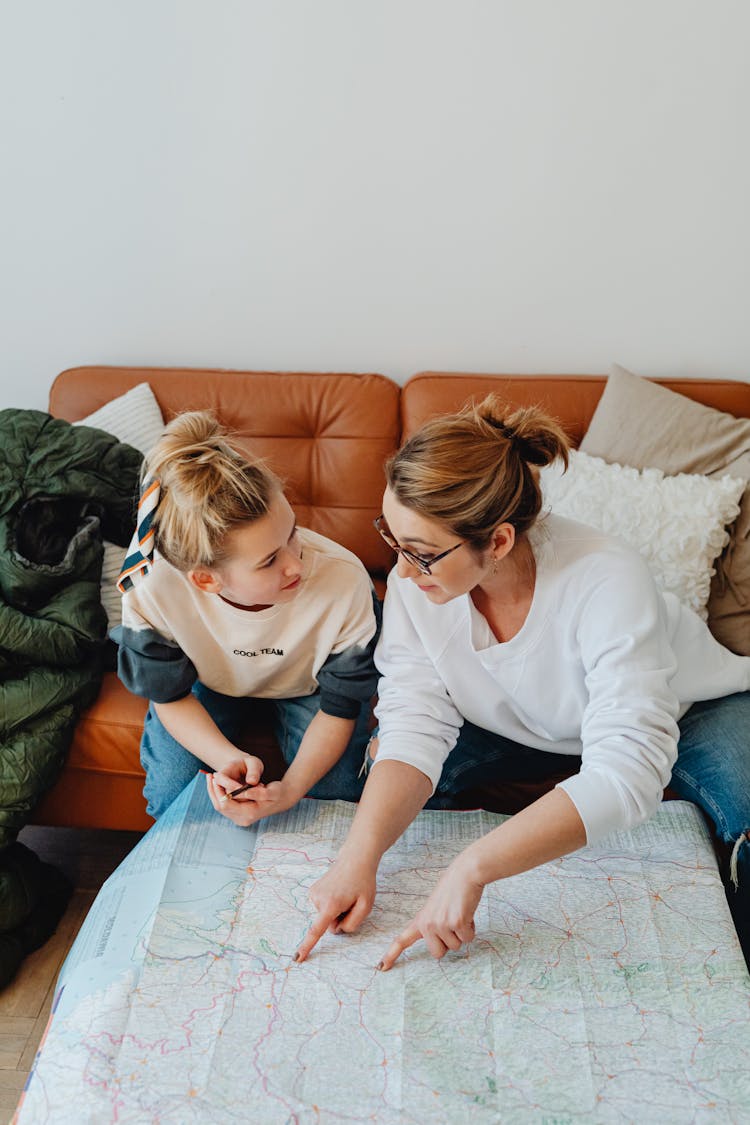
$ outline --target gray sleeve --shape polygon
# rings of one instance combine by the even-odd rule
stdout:
[[[197,679],[197,673],[194,665],[179,647],[152,629],[135,630],[123,625],[111,630],[110,636],[118,645],[118,676],[129,690],[156,703],[174,702],[188,695]]]
[[[321,693],[321,711],[330,715],[354,720],[359,714],[362,704],[369,701],[376,692],[378,676],[373,657],[380,631],[382,615],[381,605],[373,589],[372,597],[375,626],[374,634],[365,645],[354,645],[329,657],[320,668],[317,677]]]

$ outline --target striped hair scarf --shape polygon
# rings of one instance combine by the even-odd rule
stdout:
[[[152,526],[160,494],[160,482],[153,478],[146,478],[143,483],[138,506],[136,528],[125,558],[116,586],[123,594],[147,575],[153,565],[154,533]]]

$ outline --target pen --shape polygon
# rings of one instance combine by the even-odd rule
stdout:
[[[246,783],[231,791],[225,794],[220,798],[220,802],[224,802],[228,799],[232,798],[254,787],[254,783]]]

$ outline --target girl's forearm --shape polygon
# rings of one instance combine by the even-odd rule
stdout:
[[[296,756],[284,775],[284,784],[297,799],[303,797],[339,760],[345,751],[354,730],[355,720],[332,716],[319,711],[311,721],[302,739]]]
[[[219,770],[225,767],[229,762],[245,755],[223,735],[204,707],[193,694],[171,703],[151,704],[166,730],[188,751],[214,769]]]

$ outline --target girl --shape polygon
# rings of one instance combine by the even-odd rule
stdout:
[[[703,808],[732,848],[738,889],[727,891],[746,957],[750,951],[748,828],[750,824],[750,658],[734,655],[716,641],[700,617],[657,589],[642,557],[622,541],[554,514],[538,520],[542,502],[536,469],[560,457],[567,464],[567,439],[557,423],[533,408],[509,413],[494,395],[481,404],[428,423],[390,460],[379,532],[399,556],[389,579],[382,636],[375,656],[379,672],[379,749],[350,833],[333,867],[310,891],[318,914],[296,957],[302,961],[328,927],[352,932],[372,908],[378,861],[434,792],[433,805],[450,807],[457,792],[491,781],[537,777],[578,760],[579,771],[460,854],[445,872],[427,902],[387,952],[379,967],[388,969],[404,949],[422,937],[434,958],[473,939],[475,911],[485,885],[564,855],[611,832],[636,826],[654,811],[666,785]]]
[[[379,627],[377,599],[364,566],[353,554],[319,534],[299,528],[278,480],[261,462],[250,460],[208,412],[177,415],[146,459],[137,531],[118,584],[124,590],[122,626],[112,631],[119,645],[118,674],[128,689],[151,700],[140,745],[149,813],[157,818],[203,765],[216,772],[207,781],[214,806],[237,823],[246,824],[293,806],[303,795],[356,800],[362,787],[358,775],[368,732],[369,702],[377,682],[372,657]],[[278,738],[287,768],[282,781],[262,784],[263,761],[237,748],[236,741],[249,720],[248,702],[252,697],[273,700]],[[242,784],[251,787],[234,797],[228,796]]]

